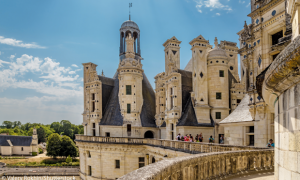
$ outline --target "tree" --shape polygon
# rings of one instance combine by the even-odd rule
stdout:
[[[45,142],[46,136],[45,131],[43,127],[41,127],[37,129],[38,141],[38,143],[43,142]]]
[[[70,121],[66,120],[62,120],[60,124],[61,124],[60,132],[64,135],[66,135],[70,137],[73,137],[72,123],[71,125]]]
[[[9,121],[5,121],[1,124],[5,126],[6,126],[7,130],[8,129],[12,128],[13,124],[13,123]]]
[[[14,121],[13,124],[14,129],[16,127],[21,127],[22,123],[19,121]]]
[[[60,132],[61,124],[58,122],[53,122],[50,127],[51,128],[57,133],[60,134]]]
[[[47,152],[47,156],[53,156],[51,157],[56,158],[58,156],[60,156],[61,148],[62,150],[61,142],[62,140],[59,134],[55,133],[54,133],[52,134],[48,137],[48,139],[46,148]]]
[[[67,156],[76,157],[78,156],[78,150],[75,144],[71,138],[65,135],[61,138],[61,147],[60,156],[69,157]]]

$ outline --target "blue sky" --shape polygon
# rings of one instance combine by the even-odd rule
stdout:
[[[128,19],[128,4],[132,1],[131,19],[138,24],[141,32],[141,52],[143,59],[143,68],[149,80],[154,88],[154,75],[164,71],[164,53],[162,44],[168,39],[175,35],[181,42],[181,68],[184,68],[192,56],[189,43],[194,38],[200,35],[209,40],[212,45],[215,37],[219,40],[238,42],[238,37],[236,33],[242,29],[246,19],[249,24],[251,19],[246,16],[250,13],[250,0],[245,1],[237,0],[133,0],[129,1],[123,0],[53,0],[49,1],[31,0],[20,0],[8,1],[0,0],[0,123],[5,120],[27,122],[39,122],[47,124],[64,119],[70,120],[73,124],[82,124],[83,100],[82,63],[92,62],[98,65],[97,70],[100,75],[102,68],[106,77],[112,77],[117,70],[119,59],[119,30],[122,23]]]

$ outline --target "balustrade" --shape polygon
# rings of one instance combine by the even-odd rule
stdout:
[[[264,149],[268,149],[266,148],[262,148],[246,146],[240,146],[228,145],[212,143],[187,142],[183,141],[174,141],[170,140],[152,139],[135,138],[119,137],[110,137],[92,136],[80,135],[76,135],[76,137],[75,141],[88,142],[110,143],[121,144],[141,144],[158,147],[170,149],[177,151],[180,151],[190,153],[204,153],[217,152],[234,151],[247,150]]]
[[[262,150],[243,150],[239,151],[223,152],[204,154],[193,155],[186,157],[181,157],[166,159],[144,167],[136,170],[118,179],[121,180],[144,180],[148,179],[157,180],[183,180],[181,179],[189,180],[193,180],[216,179],[229,177],[231,175],[248,173],[254,171],[272,170],[274,162],[274,149],[264,149]],[[212,147],[212,151],[221,150],[215,147]],[[226,150],[226,148],[222,148],[222,150]],[[191,145],[195,148],[197,146]]]

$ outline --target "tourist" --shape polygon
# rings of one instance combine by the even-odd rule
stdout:
[[[267,143],[267,147],[272,148],[274,148],[274,144],[272,139],[270,139],[268,145]]]
[[[200,133],[199,138],[199,142],[203,142],[203,138],[202,133]]]
[[[224,139],[223,135],[221,135],[220,140],[220,144],[224,144]]]
[[[199,137],[198,133],[195,138],[195,142],[199,142],[199,138],[198,140]]]
[[[184,136],[182,134],[181,139],[181,141],[184,141]]]
[[[209,142],[210,143],[214,143],[214,138],[211,136],[210,135]]]
[[[194,140],[192,135],[190,133],[190,142],[193,142]]]
[[[185,139],[185,141],[189,141],[189,138],[188,134],[186,134]]]
[[[181,138],[180,134],[180,132],[176,138],[179,142]]]

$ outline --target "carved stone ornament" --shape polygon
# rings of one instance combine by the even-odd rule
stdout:
[[[244,30],[242,34],[241,33],[241,37],[242,41],[246,41],[247,39],[251,38],[251,31],[246,22],[245,20],[244,29]]]
[[[260,118],[261,119],[263,119],[264,118],[266,113],[265,112],[266,106],[264,102],[262,103],[256,104],[256,111]]]

